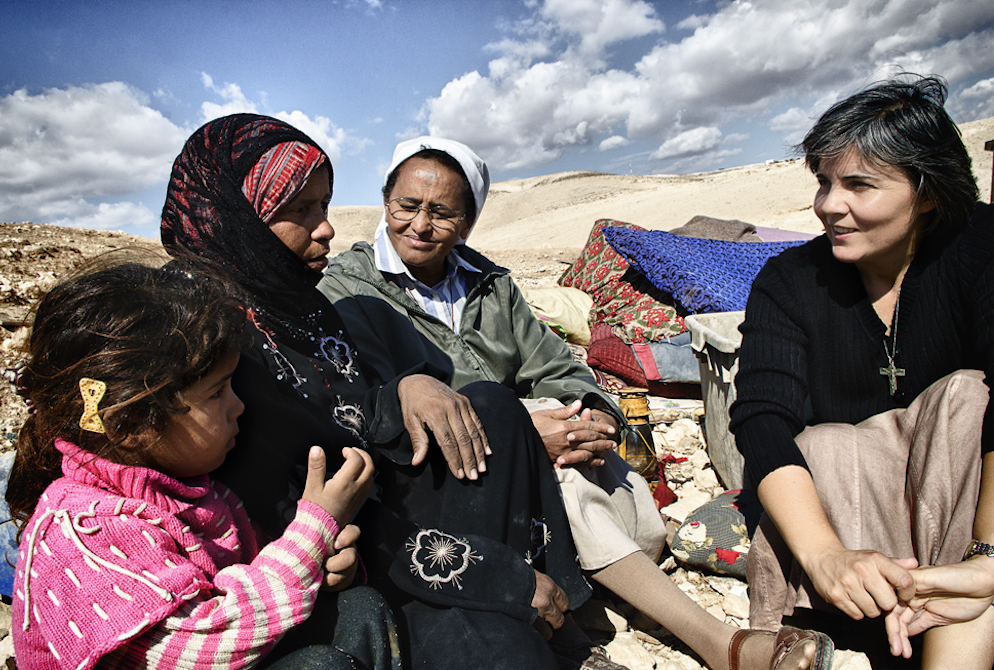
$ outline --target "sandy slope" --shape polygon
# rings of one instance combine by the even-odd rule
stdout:
[[[595,220],[608,217],[635,223],[651,229],[670,229],[679,226],[698,214],[743,220],[758,225],[816,233],[822,228],[810,209],[816,183],[800,159],[765,164],[753,165],[713,172],[678,176],[643,176],[613,175],[591,172],[569,172],[492,184],[484,212],[471,238],[471,245],[485,252],[582,247]],[[332,222],[337,232],[332,251],[344,250],[355,240],[370,239],[381,214],[380,207],[332,207]],[[984,200],[990,199],[992,154],[983,149],[984,142],[994,138],[994,117],[960,126],[973,161],[974,171]]]

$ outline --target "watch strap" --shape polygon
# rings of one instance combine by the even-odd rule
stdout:
[[[986,555],[994,558],[994,545],[981,542],[975,539],[973,539],[964,556],[964,560],[976,555]]]

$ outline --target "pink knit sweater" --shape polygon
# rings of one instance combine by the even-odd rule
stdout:
[[[81,670],[101,666],[168,668],[246,668],[258,661],[290,627],[308,618],[321,581],[323,560],[339,531],[335,520],[317,505],[300,501],[296,517],[282,537],[258,551],[255,535],[240,501],[230,490],[204,476],[182,482],[150,469],[115,464],[58,439],[55,446],[63,453],[63,477],[49,485],[22,536],[15,580],[13,633],[17,663],[22,670],[59,669]]]

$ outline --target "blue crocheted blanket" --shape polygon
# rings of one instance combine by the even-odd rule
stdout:
[[[668,292],[691,313],[705,313],[744,310],[752,282],[767,260],[787,249],[805,243],[805,240],[795,241],[753,243],[735,242],[679,236],[663,231],[648,231],[617,227],[604,227],[604,233],[609,244],[658,289]]]

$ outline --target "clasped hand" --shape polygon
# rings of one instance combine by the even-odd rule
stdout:
[[[847,549],[841,546],[834,549],[822,549],[813,557],[801,563],[816,589],[826,601],[835,606],[852,619],[859,620],[865,617],[876,617],[895,608],[900,600],[908,600],[914,593],[914,582],[908,570],[917,566],[915,559],[892,559],[876,551]]]
[[[970,621],[984,614],[994,601],[994,559],[987,556],[975,556],[965,561],[941,566],[924,566],[910,571],[914,584],[914,595],[909,599],[903,599],[887,616],[887,631],[892,653],[910,659],[911,653],[909,638],[933,627]]]
[[[604,461],[600,455],[617,447],[618,427],[614,417],[600,410],[582,409],[582,402],[578,400],[567,406],[553,409],[536,411],[531,413],[533,423],[543,441],[550,459],[556,467],[585,465],[596,466],[603,465]],[[578,420],[569,420],[578,415]]]

